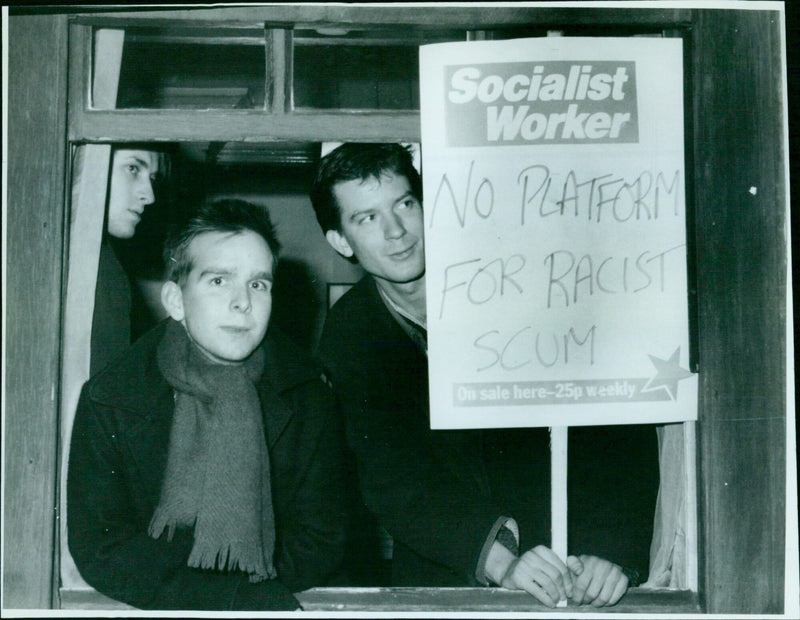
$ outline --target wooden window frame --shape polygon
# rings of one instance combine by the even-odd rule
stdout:
[[[698,594],[686,604],[708,613],[782,613],[785,607],[787,430],[791,409],[787,352],[790,346],[786,243],[775,243],[788,228],[784,94],[775,92],[776,84],[784,85],[780,13],[768,10],[555,8],[467,6],[457,12],[448,9],[330,5],[319,7],[278,5],[270,7],[231,7],[73,14],[53,19],[54,49],[63,49],[69,28],[71,65],[69,114],[54,112],[66,133],[67,143],[158,140],[170,141],[221,140],[420,140],[418,113],[289,114],[277,99],[271,115],[260,111],[98,111],[86,109],[88,27],[114,27],[182,22],[193,24],[264,24],[268,26],[403,23],[491,28],[523,23],[608,25],[635,22],[690,30],[692,97],[686,108],[694,133],[687,175],[696,215],[697,263],[696,269],[700,374],[697,469],[700,535]],[[37,392],[33,413],[17,372],[7,384],[7,441],[21,441],[30,418],[47,430],[32,450],[44,455],[44,472],[12,467],[6,482],[7,506],[43,515],[41,527],[55,527],[51,501],[59,483],[51,452],[57,443],[58,372],[52,363],[39,368],[51,398]],[[35,224],[8,222],[9,272],[17,259],[11,249],[27,241],[45,264],[49,282],[63,281],[66,273],[65,247],[47,237],[29,235]],[[12,526],[6,511],[6,558],[18,548],[23,556],[37,529]],[[39,294],[47,307],[28,306],[34,318],[51,314],[61,306],[59,285]],[[63,241],[66,219],[64,204],[53,204],[46,220]],[[26,331],[11,332],[7,354],[27,358]],[[63,157],[47,185],[63,196],[66,153],[62,140]],[[759,204],[770,209],[754,209],[740,191],[743,181],[757,190]],[[647,611],[681,612],[681,601],[671,596]],[[9,281],[9,305],[24,298],[16,282]],[[28,564],[32,565],[54,555],[52,543]],[[724,81],[712,79],[721,65],[733,71]],[[55,584],[50,595],[55,607],[61,606]],[[44,601],[41,585],[29,598]],[[741,76],[748,89],[736,90],[736,77]],[[58,340],[44,344],[59,356]],[[36,266],[23,269],[30,279],[37,275]],[[56,84],[64,84],[66,72],[58,70]],[[733,54],[742,63],[734,68],[727,61]],[[57,584],[57,563],[53,574],[50,583]],[[610,611],[626,611],[624,602]],[[10,101],[24,107],[26,99]],[[396,597],[389,607],[398,611]],[[743,255],[757,258],[749,264]]]

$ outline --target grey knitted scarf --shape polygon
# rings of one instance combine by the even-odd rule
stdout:
[[[255,384],[264,370],[264,351],[259,347],[241,365],[221,365],[208,360],[189,339],[183,325],[170,319],[157,351],[157,363],[162,374],[175,391],[175,405],[167,461],[159,502],[149,526],[149,535],[157,539],[167,527],[170,541],[176,526],[194,527],[194,542],[188,561],[189,566],[208,569],[233,570],[237,568],[248,573],[252,583],[277,577],[273,562],[275,539],[274,516],[271,493],[269,460],[259,399]]]

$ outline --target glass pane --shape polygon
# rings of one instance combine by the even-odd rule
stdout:
[[[322,29],[298,29],[293,31],[294,56],[293,87],[293,104],[295,109],[355,109],[378,110],[419,110],[419,71],[418,48],[420,44],[466,40],[466,30],[419,30],[399,28],[388,30],[366,30]]]
[[[259,29],[143,28],[126,28],[117,74],[104,65],[114,62],[114,49],[103,48],[102,29],[95,32],[95,107],[106,107],[97,103],[103,99],[98,92],[98,75],[118,74],[118,87],[116,97],[116,108],[199,109],[263,108],[265,104],[265,30]]]

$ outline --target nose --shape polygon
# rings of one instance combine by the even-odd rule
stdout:
[[[400,217],[395,212],[390,212],[384,220],[384,235],[386,239],[396,239],[401,237],[407,232]]]
[[[236,312],[246,313],[250,311],[251,306],[250,289],[246,286],[241,287],[236,287],[232,294],[231,303],[231,309]]]
[[[145,206],[152,204],[154,201],[154,194],[151,177],[145,176],[141,181],[137,190],[137,198]]]

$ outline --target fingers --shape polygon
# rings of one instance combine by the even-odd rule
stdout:
[[[554,607],[561,600],[569,598],[578,605],[590,604],[596,607],[615,605],[627,591],[628,579],[622,571],[621,567],[607,560],[594,556],[568,556],[566,565],[546,546],[537,546],[513,561],[504,575],[501,586],[508,588],[524,590],[548,607]]]
[[[572,576],[569,570],[562,560],[549,548],[543,545],[538,545],[530,551],[541,559],[548,569],[551,576],[558,587],[563,600],[571,595],[573,586],[573,581]],[[554,568],[558,574],[552,574]]]
[[[580,575],[583,571],[583,565],[579,558],[573,555],[567,557],[567,566],[571,573],[575,575]]]
[[[622,597],[626,593],[628,585],[628,577],[620,571],[620,577],[617,581],[608,599],[607,605],[615,605]]]
[[[522,558],[518,558],[513,561],[504,577],[501,585],[506,588],[524,590],[548,607],[555,607],[558,600],[558,592],[551,580],[544,572],[533,567],[527,562],[522,561]]]
[[[506,587],[525,590],[546,605],[552,607],[560,600],[565,600],[571,595],[573,586],[571,576],[565,564],[548,548],[544,546],[539,546],[528,551],[511,564],[504,577],[502,585]]]
[[[575,580],[571,599],[575,604],[580,605],[584,603],[586,591],[591,579],[591,571],[584,569],[583,573]]]
[[[628,581],[627,577],[623,574],[621,568],[617,565],[611,563],[611,567],[605,579],[602,587],[596,598],[590,602],[594,607],[600,607],[614,604],[619,600],[626,590]],[[616,596],[618,589],[620,593]]]
[[[576,580],[572,600],[578,605],[591,603],[594,607],[599,607],[616,604],[627,591],[628,579],[624,574],[619,566],[611,562],[595,556],[580,556],[584,567],[583,573]]]
[[[558,588],[553,581],[551,577],[541,570],[536,570],[532,572],[531,579],[527,582],[530,584],[527,590],[545,604],[551,607],[555,606],[559,600],[563,598]]]
[[[502,585],[508,588],[525,590],[546,606],[554,607],[559,600],[570,598],[577,605],[590,604],[596,607],[601,607],[616,604],[627,591],[628,579],[619,566],[607,560],[594,556],[568,556],[566,565],[546,546],[537,546],[513,561],[503,579]]]
[[[611,563],[598,558],[599,561],[595,562],[592,568],[592,574],[591,579],[586,590],[584,602],[595,604],[604,586],[612,565]]]

